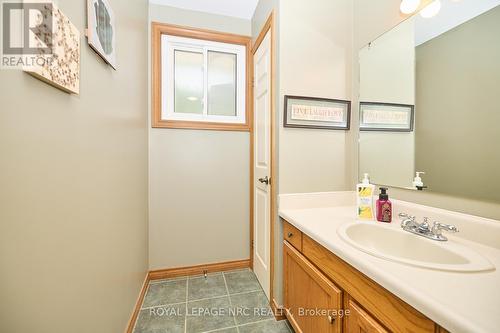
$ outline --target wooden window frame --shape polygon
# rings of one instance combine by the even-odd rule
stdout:
[[[252,85],[253,79],[251,38],[246,36],[224,33],[208,30],[178,26],[153,22],[152,27],[151,45],[152,45],[152,107],[152,128],[168,128],[187,129],[210,130],[239,131],[251,131],[252,125]],[[245,47],[246,63],[246,70],[245,123],[231,123],[196,121],[172,120],[162,119],[162,56],[161,52],[162,48],[162,35],[169,35],[225,43],[241,45]]]

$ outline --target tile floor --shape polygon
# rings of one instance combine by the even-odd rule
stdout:
[[[154,281],[150,281],[133,333],[206,333],[210,332],[231,333],[294,333],[286,321],[276,321],[269,306],[265,295],[253,272],[248,269],[209,274],[206,279],[204,276],[185,277]]]

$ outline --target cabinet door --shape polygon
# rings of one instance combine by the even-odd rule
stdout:
[[[342,327],[341,318],[337,316],[342,305],[342,292],[302,255],[286,241],[284,241],[284,295],[285,307],[287,311],[287,317],[297,333],[340,333]]]
[[[388,331],[383,327],[371,316],[366,312],[349,297],[347,297],[346,305],[345,328],[345,333],[387,333]]]

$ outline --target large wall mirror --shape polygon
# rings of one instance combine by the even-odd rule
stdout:
[[[417,13],[360,50],[360,111],[359,174],[370,173],[372,183],[417,190],[413,183],[416,172],[426,172],[422,176],[424,190],[454,196],[486,201],[500,202],[500,0],[441,0],[441,8],[437,15],[429,17]]]

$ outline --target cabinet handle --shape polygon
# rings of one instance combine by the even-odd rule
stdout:
[[[287,236],[289,237],[287,238],[291,238],[293,235],[293,233],[292,232],[288,232]]]
[[[333,315],[328,315],[328,320],[330,324],[333,324],[335,321],[335,317],[331,316]]]

